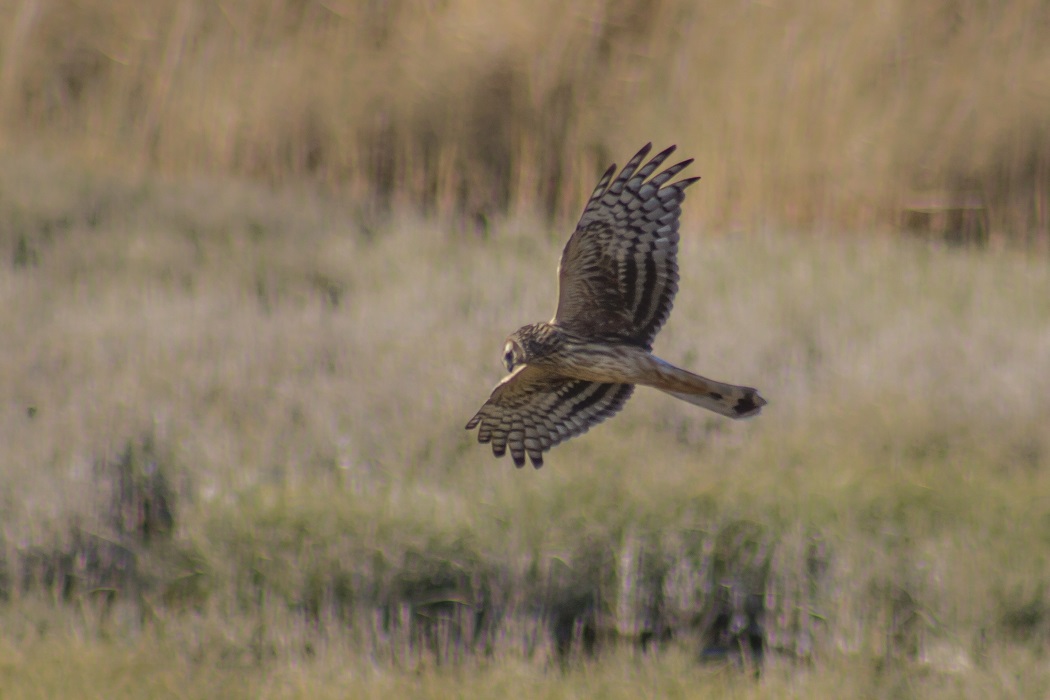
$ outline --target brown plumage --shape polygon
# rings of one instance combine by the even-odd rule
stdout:
[[[526,454],[537,469],[543,465],[543,452],[580,433],[620,411],[638,383],[654,387],[675,397],[732,418],[755,416],[766,402],[755,389],[716,382],[671,365],[651,354],[652,342],[669,315],[678,286],[677,252],[679,221],[685,189],[700,178],[668,182],[693,161],[685,160],[648,179],[676,148],[671,146],[640,167],[652,146],[647,143],[613,180],[615,164],[601,178],[564,250],[559,268],[558,308],[551,322],[526,325],[507,338],[503,360],[509,372],[465,428],[479,428],[478,442],[490,442],[497,458],[509,449],[517,467],[524,466]]]

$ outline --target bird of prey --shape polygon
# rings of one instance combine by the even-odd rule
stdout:
[[[603,174],[561,256],[557,308],[552,321],[525,325],[507,338],[502,356],[509,374],[496,386],[488,400],[466,425],[467,430],[478,428],[478,442],[491,444],[494,455],[500,457],[509,449],[516,467],[524,467],[526,454],[537,469],[543,465],[543,452],[619,412],[638,384],[653,387],[682,400],[734,419],[757,415],[766,402],[755,389],[718,382],[681,369],[651,354],[653,340],[669,316],[679,279],[677,256],[681,207],[686,188],[700,179],[696,177],[670,182],[693,161],[687,159],[654,175],[676,147],[669,147],[641,165],[652,149],[647,143],[614,178],[615,164]]]

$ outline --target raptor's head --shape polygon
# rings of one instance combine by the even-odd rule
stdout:
[[[525,362],[525,358],[524,351],[514,335],[507,339],[504,347],[503,360],[508,372],[513,372],[515,367],[519,366]]]
[[[509,372],[513,372],[518,367],[542,357],[550,350],[552,330],[550,325],[545,323],[535,323],[523,326],[508,337],[505,343],[503,351],[503,361]]]

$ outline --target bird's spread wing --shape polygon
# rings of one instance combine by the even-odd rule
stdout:
[[[516,467],[524,467],[526,454],[537,469],[543,465],[543,453],[558,443],[582,433],[619,411],[633,392],[634,385],[599,383],[548,375],[545,371],[526,364],[516,370],[497,385],[488,400],[466,426],[467,431],[479,426],[478,441],[482,443],[491,442],[494,455],[501,458],[509,448]]]
[[[651,149],[650,143],[635,155],[614,180],[615,164],[604,174],[587,204],[575,231],[564,249],[559,268],[559,299],[554,321],[578,334],[590,337],[612,337],[627,340],[651,349],[652,341],[670,313],[679,278],[677,262],[679,220],[685,188],[700,178],[690,178],[667,184],[692,161],[687,160],[670,167],[646,181],[676,148],[670,146],[639,168]]]

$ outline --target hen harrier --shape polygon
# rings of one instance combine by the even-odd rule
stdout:
[[[536,469],[543,465],[543,453],[558,443],[580,434],[619,411],[639,384],[653,387],[682,400],[735,419],[757,415],[766,402],[755,389],[713,381],[667,363],[651,353],[652,341],[670,314],[679,276],[676,258],[683,191],[699,177],[666,184],[693,161],[680,162],[646,181],[676,148],[669,147],[638,169],[652,148],[649,143],[638,152],[614,180],[615,164],[603,174],[562,254],[559,269],[559,299],[553,320],[524,326],[507,338],[502,358],[510,374],[498,384],[487,401],[465,427],[469,430],[479,426],[478,441],[491,442],[494,455],[500,458],[509,448],[516,467],[524,467],[526,453]]]

